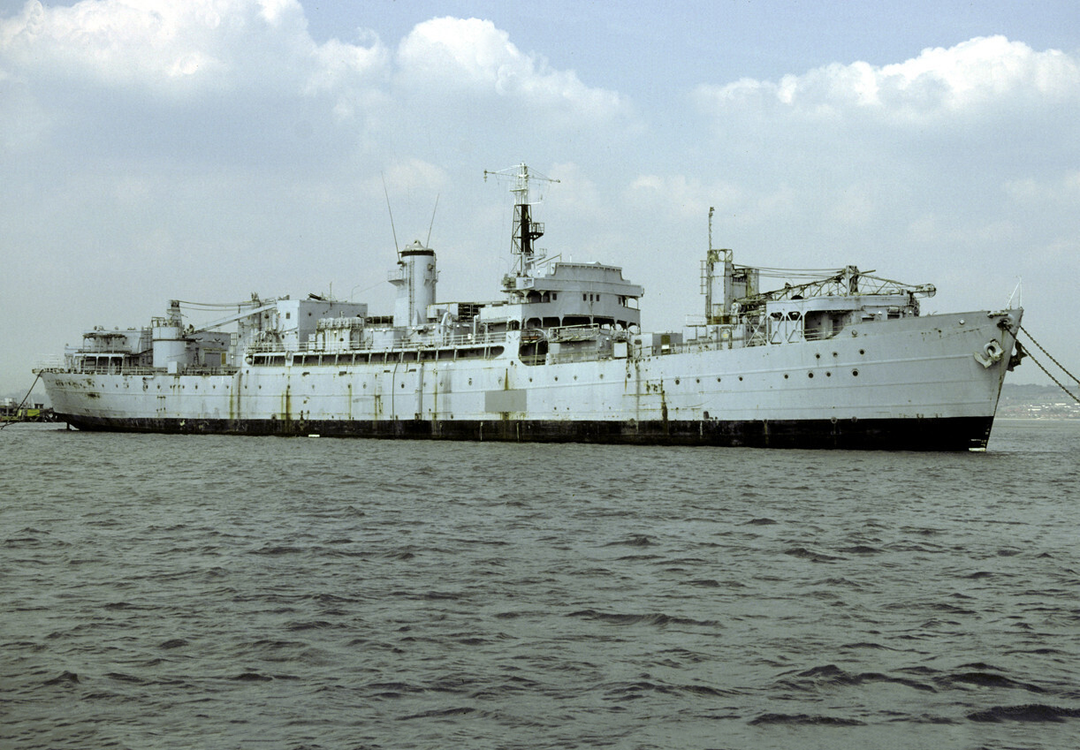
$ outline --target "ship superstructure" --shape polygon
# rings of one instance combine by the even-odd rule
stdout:
[[[516,265],[501,281],[502,299],[483,302],[439,302],[436,251],[417,241],[402,249],[387,279],[397,290],[392,315],[369,315],[368,305],[311,295],[304,299],[253,297],[199,328],[184,324],[183,303],[175,301],[148,326],[123,330],[91,329],[60,363],[39,369],[58,418],[80,429],[170,432],[767,446],[977,450],[985,448],[1022,314],[1020,309],[920,316],[919,299],[934,294],[934,286],[892,282],[851,266],[765,292],[759,286],[768,269],[735,265],[732,250],[712,248],[712,236],[701,271],[706,315],[683,331],[642,332],[640,302],[645,290],[624,278],[620,267],[548,258],[536,245],[545,227],[534,220],[529,183],[544,178],[522,165],[497,175],[511,178],[515,200],[511,249]]]

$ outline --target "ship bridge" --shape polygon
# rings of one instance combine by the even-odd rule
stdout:
[[[556,262],[534,244],[544,233],[544,224],[534,220],[529,188],[532,182],[558,182],[529,169],[524,163],[513,168],[497,172],[485,172],[485,179],[490,175],[512,180],[515,199],[511,250],[516,259],[516,270],[503,278],[502,287],[508,301],[485,306],[480,313],[481,322],[494,329],[547,329],[578,326],[594,326],[626,329],[640,326],[639,298],[644,294],[643,288],[624,279],[620,267],[591,263]]]
[[[605,325],[626,329],[640,325],[639,299],[644,293],[643,288],[624,279],[621,268],[597,263],[584,264],[559,262],[554,264],[548,274],[540,276],[511,275],[504,278],[502,287],[510,299],[507,303],[483,309],[481,316],[519,322],[522,328],[546,328],[581,325]]]

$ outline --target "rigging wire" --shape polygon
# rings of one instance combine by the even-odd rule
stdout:
[[[16,414],[18,414],[22,409],[36,384],[41,377],[41,373],[38,372],[34,381],[30,388],[16,409]],[[13,422],[5,422],[0,425],[0,431]]]
[[[837,269],[827,268],[823,269],[801,268],[765,267],[759,266],[746,266],[746,268],[757,270],[763,274],[774,275],[795,275],[818,276],[836,275],[842,273],[844,269]]]
[[[431,222],[429,226],[429,230],[426,242],[424,246],[430,248],[430,239],[433,227],[435,216],[437,209],[439,199],[439,195],[437,194],[433,211]]]
[[[252,300],[226,303],[206,303],[181,300],[175,300],[181,305],[193,308],[205,309],[209,310],[216,309],[230,309],[238,307],[253,306],[264,304],[263,301],[256,302]]]
[[[392,211],[390,203],[385,179],[385,175],[381,173],[383,187],[387,205],[393,235],[395,244],[395,251],[400,261],[401,255],[397,238],[392,215]]]

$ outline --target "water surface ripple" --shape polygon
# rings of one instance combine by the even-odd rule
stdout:
[[[1080,734],[1080,423],[998,422],[987,454],[916,454],[89,434],[33,424],[0,431],[4,481],[0,496],[0,746],[16,748],[883,748],[1072,748]]]

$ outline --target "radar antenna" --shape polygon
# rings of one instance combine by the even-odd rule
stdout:
[[[541,199],[530,201],[530,181],[557,183],[561,182],[531,170],[526,164],[522,163],[516,166],[499,171],[484,171],[485,182],[489,176],[513,181],[510,192],[515,194],[514,218],[511,251],[517,258],[516,274],[521,277],[530,275],[537,261],[544,259],[542,253],[534,248],[534,242],[544,234],[544,223],[531,221],[531,206],[539,203]]]

